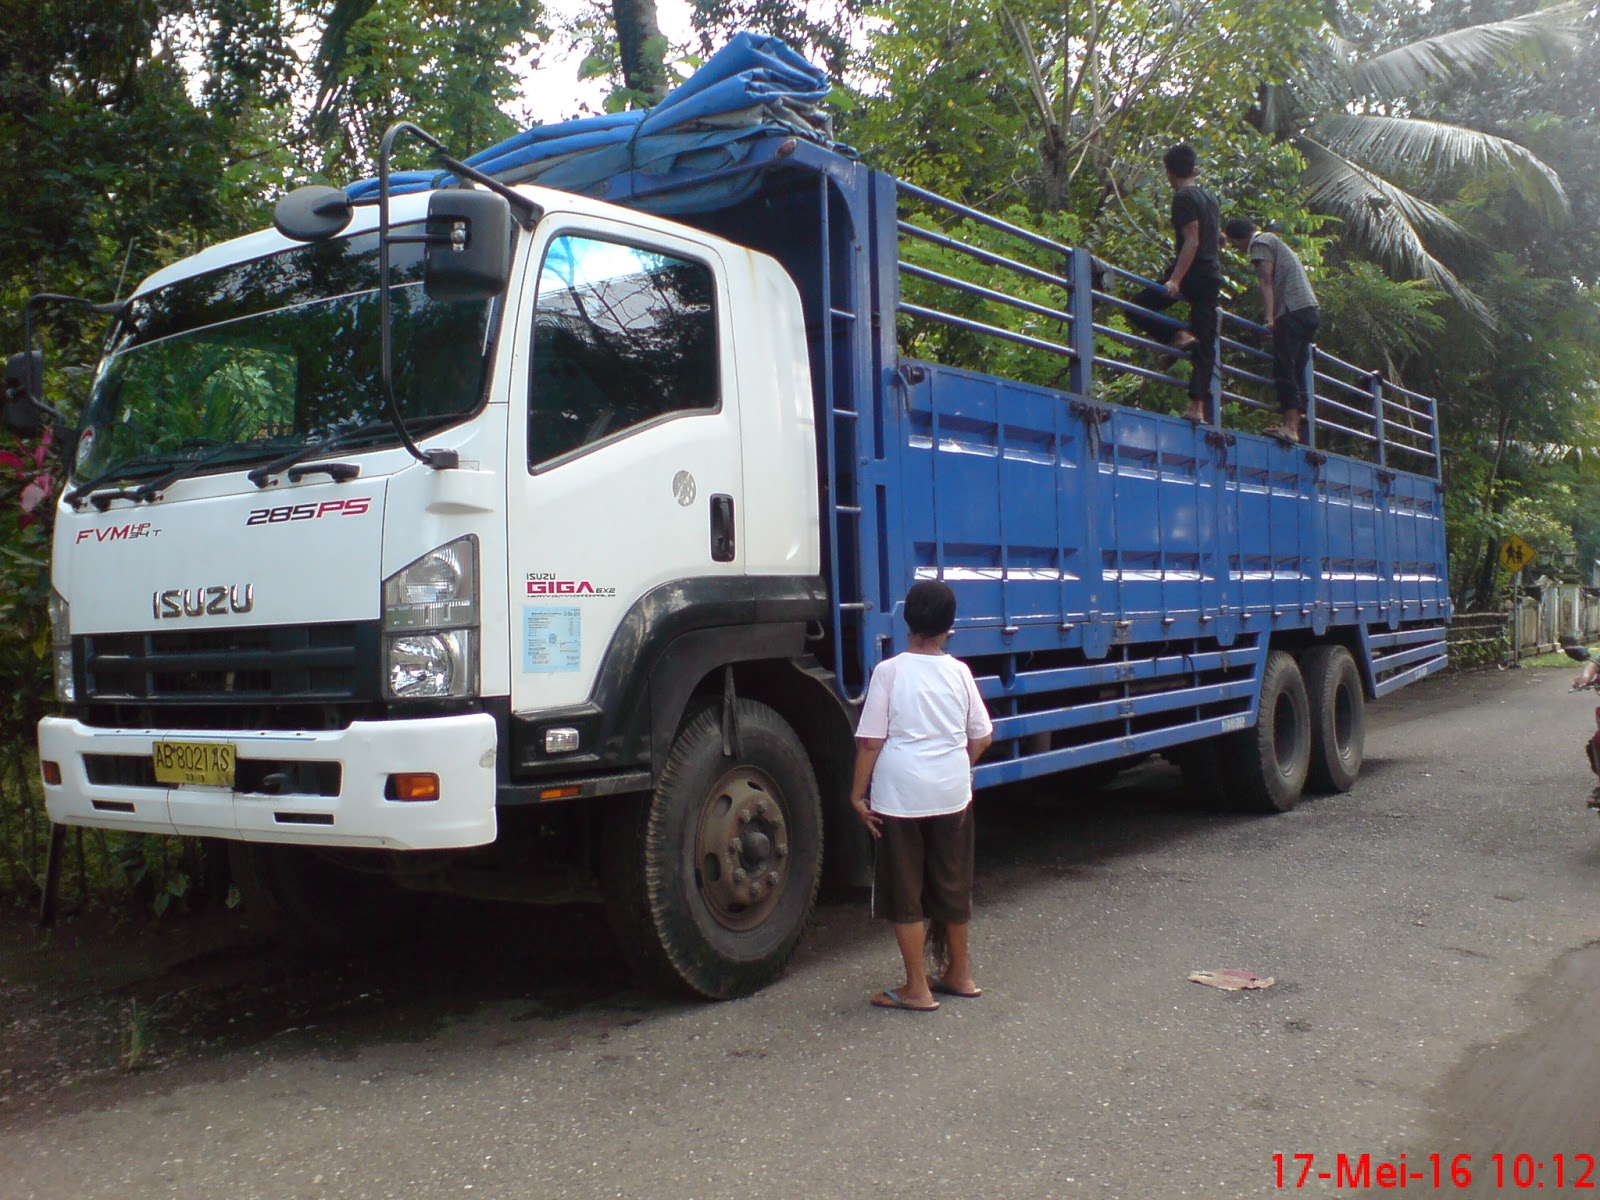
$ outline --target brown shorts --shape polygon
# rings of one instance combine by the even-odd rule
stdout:
[[[882,836],[876,843],[875,867],[872,914],[900,925],[930,919],[949,924],[965,924],[971,918],[974,869],[974,826],[971,804],[959,812],[935,817],[910,818],[882,815]]]

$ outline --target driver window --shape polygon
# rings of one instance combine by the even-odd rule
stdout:
[[[537,291],[530,388],[528,440],[529,464],[534,468],[629,429],[679,413],[716,410],[719,402],[717,336],[713,272],[704,264],[624,244],[575,235],[553,238],[541,266]]]

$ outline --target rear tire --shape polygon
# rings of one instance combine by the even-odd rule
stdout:
[[[603,858],[606,903],[622,956],[643,982],[716,1000],[750,994],[778,977],[791,959],[810,917],[821,878],[822,816],[818,787],[803,745],[777,711],[755,701],[737,700],[738,756],[724,756],[720,704],[692,715],[679,732],[654,793],[616,811],[608,821]]]
[[[1339,645],[1318,645],[1308,650],[1299,660],[1309,700],[1312,741],[1308,785],[1313,791],[1325,793],[1346,793],[1358,777],[1364,760],[1364,693],[1357,665],[1348,650]]]
[[[310,848],[234,841],[229,844],[230,871],[249,915],[259,920],[275,938],[294,951],[316,957],[336,957],[391,948],[416,933],[429,897],[400,888],[380,872],[339,865],[335,853]],[[336,855],[348,858],[365,852],[344,850]]]
[[[1242,810],[1277,814],[1294,809],[1304,787],[1311,756],[1310,708],[1304,680],[1293,656],[1283,651],[1270,651],[1263,672],[1257,722],[1253,728],[1226,736],[1223,763],[1229,790]]]

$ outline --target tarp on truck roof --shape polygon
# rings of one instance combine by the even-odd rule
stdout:
[[[733,204],[754,180],[718,179],[714,173],[743,161],[756,139],[777,133],[832,145],[831,119],[820,107],[830,88],[826,74],[776,38],[739,33],[655,107],[530,128],[461,161],[508,183],[530,182],[585,194],[619,194],[612,182],[631,172],[654,176],[685,170],[707,172],[704,188],[696,192],[675,191],[650,207],[666,212]],[[391,195],[447,185],[455,180],[448,172],[410,171],[390,174]],[[349,185],[346,192],[357,203],[377,201],[376,178]]]

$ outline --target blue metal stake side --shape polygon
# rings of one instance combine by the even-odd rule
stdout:
[[[1435,402],[1318,350],[1312,368],[1308,445],[1293,446],[1228,425],[1250,410],[1270,408],[1270,355],[1247,340],[1261,330],[1229,313],[1221,336],[1211,421],[1199,426],[1167,412],[1162,389],[1182,384],[1157,356],[1167,349],[1116,320],[1135,306],[1115,286],[1149,282],[1006,222],[902,183],[811,142],[770,138],[730,172],[752,172],[750,198],[713,212],[674,215],[775,255],[791,271],[804,298],[816,382],[824,563],[835,604],[825,650],[843,698],[858,701],[875,664],[906,646],[899,599],[914,580],[939,577],[955,588],[960,610],[952,650],[972,666],[995,720],[997,748],[976,773],[983,787],[1194,742],[1254,726],[1267,653],[1337,643],[1352,652],[1370,699],[1446,666],[1443,624],[1450,618]],[[903,354],[908,330],[928,341],[933,330],[1057,365],[1053,379],[1025,382],[988,371],[988,355],[958,366]],[[614,181],[607,198],[650,207],[685,181],[637,175]],[[1140,406],[1114,402],[1133,386]]]

